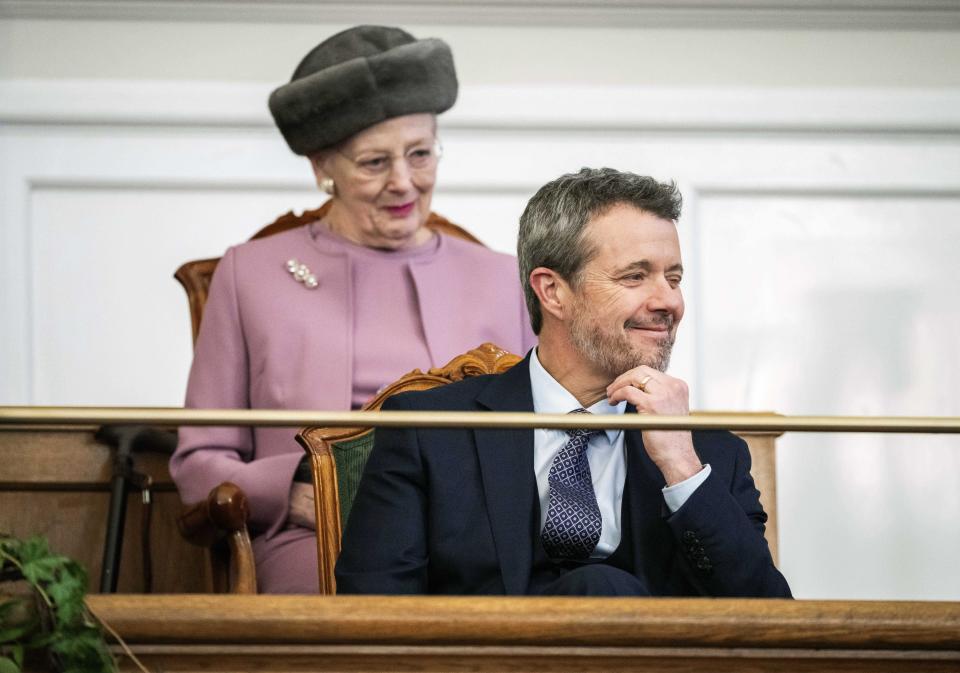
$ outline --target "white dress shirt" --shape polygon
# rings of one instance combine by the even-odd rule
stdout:
[[[615,551],[621,541],[621,505],[626,476],[626,454],[624,430],[611,429],[590,436],[587,451],[587,458],[602,520],[601,537],[591,558],[605,558]],[[563,414],[582,408],[576,398],[549,374],[540,364],[535,347],[530,356],[530,374],[534,412]],[[569,439],[567,431],[555,429],[534,429],[534,465],[539,495],[541,516],[540,529],[545,525],[549,502],[549,472],[556,455]],[[663,489],[664,499],[671,512],[676,512],[711,473],[707,464],[700,472],[684,481]],[[586,409],[592,414],[624,414],[626,401],[613,405],[604,399]]]

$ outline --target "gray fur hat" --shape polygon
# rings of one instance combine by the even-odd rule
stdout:
[[[451,50],[444,41],[433,38],[418,40],[399,28],[363,25],[343,31],[325,40],[307,54],[296,69],[290,82],[274,90],[269,99],[269,108],[280,131],[294,153],[307,156],[341,141],[364,129],[389,118],[423,112],[440,113],[452,107],[456,99],[458,87]]]

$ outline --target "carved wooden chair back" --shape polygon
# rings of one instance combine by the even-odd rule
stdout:
[[[371,428],[352,428],[311,426],[302,429],[296,439],[310,456],[315,496],[320,594],[332,594],[336,592],[334,569],[341,547],[341,538],[365,463],[373,446],[375,431]],[[378,410],[387,398],[397,393],[430,389],[474,375],[502,373],[521,360],[519,356],[508,353],[493,344],[486,343],[455,358],[444,367],[429,369],[426,373],[415,370],[389,385],[362,408],[366,410]],[[745,440],[750,450],[752,462],[751,472],[761,495],[761,502],[768,517],[765,535],[774,560],[778,560],[775,460],[775,442],[780,432],[746,432],[737,434]],[[710,412],[694,412],[694,416],[711,416]]]
[[[340,552],[342,531],[350,510],[363,469],[373,445],[374,433],[373,428],[352,428],[311,426],[302,429],[296,439],[309,454],[315,491],[320,594],[335,594],[334,567]],[[397,393],[427,390],[472,376],[502,373],[522,359],[488,342],[455,358],[443,367],[432,368],[425,372],[414,370],[386,387],[374,398],[363,406],[363,410],[379,410],[386,399]]]
[[[196,341],[212,277],[220,258],[210,258],[187,262],[177,269],[174,276],[181,284],[186,292],[190,309],[193,341]],[[316,209],[304,211],[300,216],[291,211],[279,217],[272,223],[263,228],[253,235],[250,240],[262,238],[314,222],[323,218],[329,210],[331,202],[329,200]],[[466,230],[435,213],[431,213],[425,226],[435,231],[483,245],[479,240]]]

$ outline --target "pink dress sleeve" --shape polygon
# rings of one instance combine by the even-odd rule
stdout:
[[[252,427],[181,427],[178,446],[170,462],[170,471],[185,503],[192,503],[204,500],[214,487],[225,481],[233,482],[243,490],[250,501],[251,523],[254,528],[267,531],[268,538],[283,526],[287,516],[292,478],[303,453],[287,452],[264,456],[255,449]],[[189,408],[250,408],[249,363],[236,288],[234,251],[230,248],[221,260],[213,277],[196,346],[188,384],[185,406]]]

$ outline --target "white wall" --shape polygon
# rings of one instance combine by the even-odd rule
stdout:
[[[687,201],[681,229],[686,258],[688,311],[672,372],[691,382],[695,406],[703,409],[772,410],[789,414],[960,415],[960,404],[952,387],[958,368],[960,274],[951,256],[960,244],[960,37],[955,20],[938,30],[901,30],[894,24],[855,31],[856,21],[838,20],[842,27],[796,30],[786,20],[751,29],[701,28],[689,21],[613,28],[594,21],[579,27],[546,12],[543,20],[511,25],[511,15],[475,24],[450,19],[445,25],[407,24],[401,7],[382,21],[402,23],[415,34],[443,36],[453,46],[463,88],[458,106],[440,120],[445,153],[434,207],[502,250],[513,248],[518,212],[541,183],[582,165],[607,165],[679,180]],[[172,21],[170,13],[114,19],[43,18],[23,2],[0,19],[0,404],[180,404],[190,355],[186,302],[170,274],[184,260],[219,254],[283,211],[314,206],[319,200],[304,162],[288,153],[266,114],[265,98],[316,41],[347,24],[290,23],[279,10],[270,23],[223,16],[206,21]],[[780,440],[779,477],[782,567],[799,597],[959,599],[960,443],[953,436],[795,435]],[[210,17],[212,2],[186,5]]]
[[[960,58],[956,31],[854,30],[795,30],[788,27],[757,29],[632,28],[444,25],[412,24],[402,19],[403,12],[393,12],[398,24],[418,36],[442,36],[453,48],[460,79],[466,85],[503,84],[577,84],[663,86],[858,87],[956,87],[960,82],[956,65]],[[289,77],[300,58],[326,36],[353,24],[280,24],[205,22],[0,19],[0,78],[100,78],[280,83]]]

